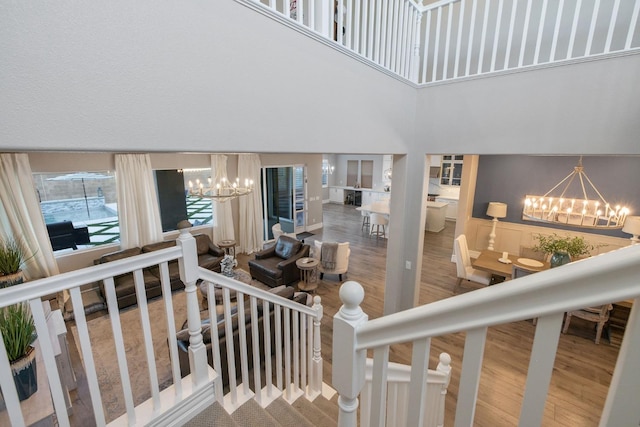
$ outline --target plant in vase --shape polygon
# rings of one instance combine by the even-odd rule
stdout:
[[[26,261],[33,257],[33,255],[29,256],[27,254],[28,251],[25,245],[20,241],[10,238],[0,239],[0,289],[18,284],[23,283],[24,279],[23,271],[21,269]]]
[[[0,330],[11,368],[18,395],[20,401],[25,400],[37,391],[37,380],[36,353],[32,344],[35,338],[35,325],[29,308],[26,302],[1,308],[0,311]]]
[[[554,232],[552,235],[544,235],[540,234],[533,236],[539,243],[532,249],[551,255],[550,264],[552,268],[571,262],[572,259],[583,255],[588,255],[595,247],[580,236],[561,236]]]
[[[29,306],[25,303],[5,307],[0,309],[0,329],[7,354],[11,367],[19,399],[24,400],[37,391],[37,384],[35,351],[32,345],[35,338],[35,327]],[[21,267],[34,255],[27,255],[28,249],[23,242],[12,238],[0,239],[0,289],[24,283],[24,275]]]

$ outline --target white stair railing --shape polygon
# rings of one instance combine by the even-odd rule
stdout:
[[[443,0],[424,5],[422,1],[406,0],[285,0],[235,0],[302,32],[321,37],[326,41],[387,72],[416,84],[422,85],[492,73],[510,71],[604,56],[638,52],[640,48],[640,30],[637,25],[640,12],[640,0]]]
[[[260,361],[264,356],[268,366],[264,380],[259,369],[254,370],[255,385],[267,384],[256,397],[263,407],[283,392],[290,402],[303,395],[311,401],[322,392],[322,359],[320,355],[320,323],[323,312],[319,297],[315,297],[313,307],[306,306],[198,267],[195,239],[186,229],[182,229],[176,246],[37,280],[0,290],[0,308],[28,301],[34,318],[42,360],[45,367],[56,419],[60,426],[71,425],[65,399],[66,391],[58,373],[52,341],[48,339],[49,331],[41,297],[66,290],[70,292],[77,333],[77,342],[81,354],[95,425],[165,425],[182,423],[219,399],[222,403],[231,399],[222,395],[221,376],[228,373],[216,372],[208,365],[206,345],[203,340],[201,317],[196,282],[202,279],[222,286],[225,297],[224,312],[227,325],[232,325],[229,292],[237,292],[239,307],[243,308],[245,295],[249,302],[253,342],[265,341],[265,355],[259,353],[256,346],[248,347],[245,334],[242,340],[242,384],[248,384],[248,359],[252,358],[255,366],[260,366]],[[124,397],[125,413],[118,417],[105,414],[99,379],[94,356],[96,351],[90,340],[89,326],[84,311],[81,287],[103,281],[111,329],[114,339],[118,370],[115,374],[120,380]],[[145,391],[151,398],[137,406],[130,382],[130,370],[124,343],[125,330],[132,325],[123,324],[116,296],[114,277],[133,272],[143,339],[143,356],[148,367],[149,389]],[[169,277],[168,263],[177,259],[180,267],[180,277],[185,286],[189,341],[189,356],[190,374],[181,378],[172,294]],[[25,426],[25,417],[18,399],[3,341],[0,335],[0,384],[7,414],[0,413],[0,425],[5,416],[11,426]],[[159,268],[167,331],[166,336],[153,337],[151,324],[158,321],[150,317],[142,271],[149,268]],[[161,366],[172,373],[172,384],[161,391],[153,339],[170,355],[170,366]],[[266,336],[258,336],[258,310],[275,313],[275,323],[267,322],[268,316],[263,316]],[[275,388],[271,380],[271,372],[287,376],[293,385],[279,383]],[[272,335],[276,336],[277,364],[271,364],[270,356]],[[282,357],[291,363],[282,367]],[[290,351],[282,351],[285,341]],[[242,308],[238,316],[245,316]],[[240,391],[249,390],[244,385]]]
[[[218,286],[223,298],[207,298],[210,325],[224,321],[226,354],[221,353],[220,337],[211,329],[212,354],[214,367],[219,376],[216,386],[218,400],[230,414],[252,397],[264,408],[280,396],[292,404],[301,395],[312,401],[322,393],[322,366],[320,328],[323,312],[319,296],[313,297],[314,305],[310,307],[201,268],[199,277],[205,281],[208,295],[214,295]],[[228,383],[228,392],[224,395],[222,382]],[[253,386],[249,387],[251,367],[253,370]],[[226,359],[227,371],[222,368],[222,358]],[[240,348],[235,350],[235,334]],[[236,366],[236,353],[239,357],[240,365]],[[276,385],[272,382],[275,373]],[[237,327],[246,324],[247,328]],[[239,371],[240,383],[237,378]],[[232,293],[235,297],[232,303]],[[248,345],[249,339],[253,345]]]
[[[359,306],[365,294],[357,282],[347,282],[341,287],[340,294],[343,305],[334,318],[333,385],[339,394],[339,426],[355,426],[359,395],[365,380],[365,360],[367,349],[374,352],[372,390],[373,402],[385,402],[385,374],[388,369],[389,345],[401,343],[413,343],[407,425],[421,425],[424,415],[424,388],[431,338],[466,331],[466,337],[456,409],[455,426],[473,425],[487,329],[491,326],[534,318],[538,318],[521,409],[520,419],[528,425],[541,425],[564,312],[635,298],[599,425],[636,425],[640,417],[640,409],[634,399],[629,399],[628,390],[640,388],[640,372],[635,365],[640,358],[640,318],[637,307],[640,301],[640,244],[627,247],[514,280],[369,321]],[[372,404],[369,418],[377,425],[385,424],[378,404]]]

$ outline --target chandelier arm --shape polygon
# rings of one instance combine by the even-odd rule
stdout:
[[[571,172],[570,174],[565,177],[562,181],[558,182],[555,186],[542,196],[542,197],[546,197],[557,188],[561,185],[568,179],[573,175],[575,174],[575,172]],[[566,188],[565,186],[565,190],[566,192]]]
[[[582,171],[578,173],[583,194],[584,200],[588,200],[588,199],[584,183],[583,179],[584,171],[583,173]]]
[[[566,192],[572,183],[575,178],[576,172],[572,172],[570,176],[571,179],[569,181],[564,188],[560,196],[560,198],[564,198]],[[569,178],[568,176],[567,178]]]
[[[593,189],[594,190],[605,205],[608,204],[604,198],[595,186],[591,181],[587,175],[587,174],[583,172],[584,176]]]

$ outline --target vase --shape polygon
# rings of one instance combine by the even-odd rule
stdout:
[[[568,263],[572,261],[569,254],[565,252],[554,252],[551,257],[550,262],[550,267],[552,268],[560,266]]]
[[[24,275],[22,270],[17,271],[19,272],[0,276],[0,289],[3,288],[9,287],[20,284],[24,282]]]
[[[17,391],[18,396],[20,401],[27,399],[37,391],[37,377],[36,352],[34,348],[30,346],[30,350],[26,355],[11,363],[11,367],[14,381]]]

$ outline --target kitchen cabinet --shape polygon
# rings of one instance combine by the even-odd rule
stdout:
[[[448,205],[448,203],[438,202],[427,202],[426,206],[427,210],[425,225],[425,231],[435,232],[439,232],[443,230],[445,226],[445,217]]]
[[[345,201],[344,190],[343,188],[333,187],[331,187],[329,197],[330,195],[330,202],[335,203],[344,204]]]
[[[447,198],[443,197],[437,197],[435,202],[447,203],[446,211],[445,216],[447,220],[451,220],[455,221],[457,219],[458,203],[458,199]]]

